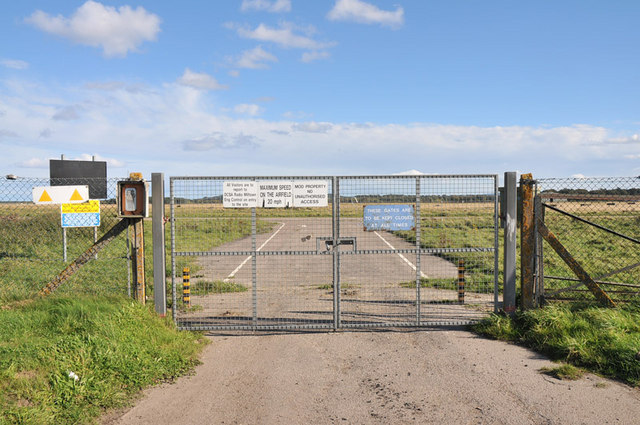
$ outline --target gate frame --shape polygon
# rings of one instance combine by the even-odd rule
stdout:
[[[368,175],[346,176],[170,176],[170,205],[171,253],[172,317],[179,330],[284,330],[307,329],[326,329],[369,328],[398,327],[451,326],[470,324],[475,321],[432,321],[421,323],[421,274],[420,259],[421,255],[441,252],[494,252],[493,273],[493,310],[496,314],[499,309],[499,197],[498,174],[423,174],[421,175]],[[340,180],[376,179],[408,180],[415,179],[416,197],[415,201],[416,247],[412,249],[388,249],[391,254],[404,253],[416,255],[416,322],[361,323],[343,324],[341,320],[340,249],[332,249],[333,281],[333,323],[321,324],[273,325],[258,325],[257,308],[257,256],[266,254],[256,251],[256,207],[251,208],[251,251],[245,253],[252,256],[252,298],[253,320],[251,325],[180,326],[177,319],[176,256],[202,255],[194,252],[176,253],[175,204],[174,181],[179,180],[193,181],[202,180],[244,180],[248,181],[267,180],[323,180],[332,182],[331,200],[332,204],[332,241],[340,240]],[[455,179],[480,178],[493,179],[493,217],[494,247],[462,248],[421,248],[420,229],[421,179]],[[305,255],[310,253],[304,251],[293,251],[283,255]],[[355,251],[350,255],[367,254],[367,249],[362,252]],[[245,254],[239,252],[233,255]]]

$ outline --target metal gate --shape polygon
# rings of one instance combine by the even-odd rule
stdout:
[[[496,175],[437,175],[391,176],[218,177],[170,177],[171,216],[172,312],[178,328],[193,330],[235,329],[242,330],[331,329],[364,327],[449,325],[473,323],[496,309],[498,298],[498,204]]]

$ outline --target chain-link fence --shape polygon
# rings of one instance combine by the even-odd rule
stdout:
[[[174,297],[174,319],[182,329],[271,329],[411,326],[470,323],[495,310],[497,298],[497,175],[455,176],[268,177],[171,177],[172,261]],[[243,189],[256,191],[257,202],[243,204]],[[296,205],[296,188],[301,188],[309,203]],[[182,273],[185,266],[189,268],[188,291],[185,297]],[[234,197],[238,199],[236,207],[227,205]]]
[[[640,294],[640,177],[622,177],[618,178],[579,178],[563,179],[555,178],[537,179],[536,214],[593,281],[614,301],[636,300]],[[568,265],[548,243],[538,238],[537,270],[538,294],[549,300],[595,300],[594,295]]]
[[[116,192],[118,179],[110,178],[105,183],[105,179],[84,179],[74,178],[70,183],[60,178],[53,182],[46,178],[4,178],[0,179],[0,303],[31,297],[40,291],[68,265],[89,248],[119,222],[116,209]],[[76,272],[72,277],[57,289],[58,293],[123,294],[130,290],[129,237],[125,230],[114,239],[90,261]],[[93,202],[91,212],[98,208],[99,213],[82,214],[83,210],[76,208],[66,210],[60,205],[33,204],[33,187],[62,186],[66,183],[89,186],[89,194],[99,194],[98,203]]]

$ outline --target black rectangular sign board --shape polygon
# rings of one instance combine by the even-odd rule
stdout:
[[[51,159],[50,162],[50,186],[56,186],[79,185],[89,185],[89,199],[107,199],[107,163],[103,161],[58,160]]]

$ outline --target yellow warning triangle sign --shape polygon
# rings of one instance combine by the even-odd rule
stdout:
[[[76,188],[73,193],[70,199],[70,201],[82,201],[83,199],[81,195],[80,194]],[[44,193],[46,193],[45,191]]]
[[[52,202],[52,199],[45,189],[38,201],[39,202]]]

